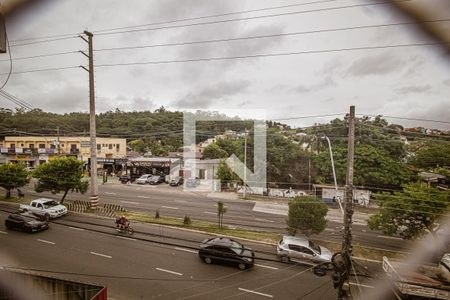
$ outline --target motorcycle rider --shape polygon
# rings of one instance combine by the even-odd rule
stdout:
[[[122,230],[124,230],[128,228],[129,226],[129,222],[127,218],[123,215],[121,217],[116,219],[116,221],[117,227],[118,227]]]

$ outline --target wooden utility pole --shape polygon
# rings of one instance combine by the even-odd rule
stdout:
[[[99,200],[98,194],[97,171],[97,156],[96,133],[96,125],[95,102],[94,72],[93,57],[93,33],[84,30],[84,34],[88,37],[88,41],[84,37],[80,36],[83,40],[87,42],[89,46],[89,51],[88,55],[83,52],[82,53],[89,58],[89,70],[84,67],[82,68],[89,72],[89,87],[90,119],[90,185],[90,189],[91,193],[90,198],[90,202],[91,208],[95,210],[97,208]]]
[[[352,262],[351,258],[352,254],[352,228],[353,202],[353,184],[354,162],[354,150],[355,128],[355,107],[351,105],[348,121],[348,146],[347,163],[346,186],[345,200],[344,217],[344,227],[342,247],[341,257],[343,265],[343,267],[340,273],[340,277],[338,289],[338,299],[343,299],[347,293],[343,291],[343,285],[346,281],[348,287],[349,277],[352,267]]]
[[[244,145],[244,180],[243,185],[244,189],[243,194],[244,199],[246,199],[246,192],[247,174],[247,136],[248,132],[246,128],[245,130]]]

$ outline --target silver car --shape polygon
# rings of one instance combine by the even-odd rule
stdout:
[[[145,174],[143,175],[136,180],[136,183],[139,184],[148,184],[150,179],[153,175]]]
[[[298,261],[304,263],[330,263],[331,261],[332,255],[331,251],[324,247],[318,245],[314,243],[306,238],[302,237],[287,236],[283,236],[282,240],[278,243],[277,248],[277,254],[281,261],[285,262],[294,261]]]

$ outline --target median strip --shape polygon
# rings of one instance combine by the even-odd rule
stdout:
[[[242,288],[237,288],[240,290],[246,292],[251,293],[262,296],[270,298],[273,298],[273,296],[269,294],[262,293],[251,290],[246,289]]]
[[[139,202],[125,201],[121,201],[121,203],[129,204],[133,204],[137,205],[141,204]]]
[[[177,210],[179,209],[177,207],[165,206],[160,206],[163,208]]]
[[[160,268],[156,268],[156,270],[172,274],[180,276],[181,276],[184,274],[176,272]]]
[[[255,221],[266,222],[273,223],[276,221],[271,220],[256,218],[255,217]]]
[[[39,239],[37,239],[37,241],[48,244],[50,244],[54,245],[55,243],[50,241]]]
[[[112,258],[112,256],[107,255],[99,253],[94,252],[90,252],[90,254],[103,257],[108,258]]]
[[[85,231],[85,229],[81,228],[73,227],[69,226],[70,229],[81,231]]]

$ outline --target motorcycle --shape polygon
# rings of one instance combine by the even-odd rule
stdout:
[[[132,235],[134,232],[133,228],[131,226],[128,221],[126,224],[122,224],[118,221],[121,219],[116,219],[116,228],[119,233],[126,233]]]

